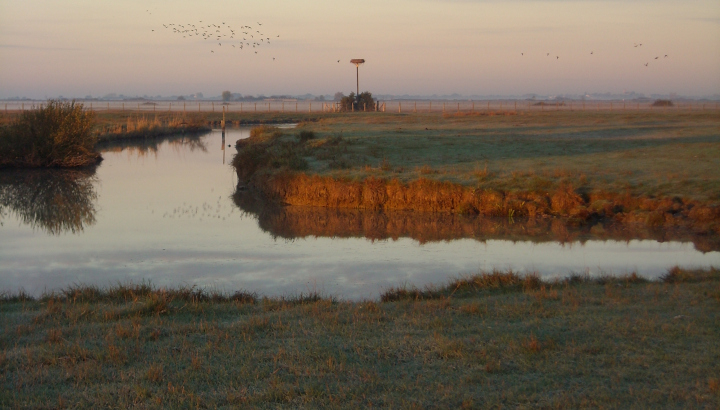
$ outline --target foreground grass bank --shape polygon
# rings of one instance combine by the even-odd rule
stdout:
[[[314,295],[268,299],[244,292],[220,295],[193,289],[161,290],[142,285],[107,288],[77,287],[36,300],[24,294],[5,295],[0,304],[0,407],[125,407],[308,406],[453,407],[522,406],[549,407],[649,407],[717,408],[720,402],[720,271],[690,271],[674,268],[662,281],[648,282],[635,276],[616,279],[570,279],[553,283],[507,273],[491,273],[460,279],[445,286],[422,289],[403,287],[385,291],[381,301],[345,302]]]

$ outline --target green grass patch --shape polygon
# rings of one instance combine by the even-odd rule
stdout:
[[[319,295],[267,299],[244,291],[237,300],[228,293],[190,288],[162,289],[143,284],[101,288],[78,286],[36,298],[25,293],[3,294],[0,305],[0,406],[17,408],[98,407],[555,407],[567,408],[608,407],[690,407],[715,408],[720,406],[720,328],[720,275],[717,269],[698,271],[672,270],[687,279],[648,281],[636,277],[592,279],[580,276],[563,280],[547,281],[497,271],[459,279],[435,290],[446,295],[427,299],[401,298],[393,302],[346,302]]]

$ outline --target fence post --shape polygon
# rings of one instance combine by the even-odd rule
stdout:
[[[414,110],[413,112],[417,113],[417,101],[415,101],[414,104]]]
[[[296,110],[295,110],[297,114],[298,110],[298,104],[296,101],[295,106]]]
[[[490,106],[490,102],[488,99],[487,104],[487,109],[489,112]]]
[[[517,101],[514,101],[514,111],[517,111]]]
[[[122,104],[122,110],[124,113],[125,108],[124,110],[124,101]]]
[[[201,104],[202,103],[198,102],[198,113],[202,112],[201,111]]]
[[[309,102],[309,111],[307,112],[312,112],[312,102]]]
[[[284,102],[283,100],[282,105],[281,112],[284,113]]]
[[[268,102],[268,112],[270,112],[270,102]]]
[[[107,110],[109,113],[110,109],[110,106],[108,101],[107,106]]]
[[[443,101],[443,107],[442,112],[445,113],[446,103],[447,102]]]
[[[460,110],[460,104],[458,101],[457,106],[457,111],[459,114]]]
[[[169,109],[168,112],[170,113],[171,112],[171,108],[172,104],[170,101],[169,105]]]
[[[398,111],[398,113],[401,113],[401,102],[399,102]]]
[[[93,110],[93,106],[91,101],[91,104],[90,109],[92,113]]]
[[[211,102],[212,106],[212,111],[214,114],[214,102]]]
[[[240,110],[241,114],[243,111],[243,104],[241,101]]]
[[[474,113],[475,109],[475,103],[476,102],[472,101],[472,110]]]
[[[254,103],[254,111],[257,112],[257,103]]]

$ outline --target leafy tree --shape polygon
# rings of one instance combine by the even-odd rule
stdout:
[[[341,101],[345,96],[342,92],[336,92],[334,95],[334,100],[337,101]]]
[[[357,96],[352,92],[347,96],[343,97],[340,101],[340,105],[342,110],[349,111],[353,110],[357,111],[361,111],[365,110],[370,111],[375,111],[375,102],[370,92],[364,92]]]
[[[232,94],[231,92],[226,90],[222,92],[222,100],[225,101],[230,101],[232,98]]]

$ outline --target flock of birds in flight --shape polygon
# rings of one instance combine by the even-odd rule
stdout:
[[[256,27],[245,25],[235,28],[224,22],[220,22],[220,24],[205,22],[201,20],[197,23],[171,23],[163,24],[164,29],[169,31],[173,34],[188,39],[201,39],[210,43],[210,53],[226,49],[238,51],[249,50],[254,52],[254,54],[258,54],[260,47],[271,44],[271,36],[261,32],[262,27],[262,23],[258,22]],[[275,35],[275,40],[281,35]],[[150,14],[150,10],[145,10]]]
[[[212,43],[212,47],[209,53],[215,53],[215,50],[219,50],[225,43],[225,49],[232,48],[239,51],[252,48],[257,55],[260,47],[271,43],[271,37],[248,25],[243,25],[236,29],[224,22],[217,24],[204,22],[201,20],[196,24],[189,23],[185,24],[173,23],[163,24],[164,28],[177,35],[182,35],[182,38],[191,38],[196,37]],[[635,48],[642,47],[643,43],[634,43]],[[262,23],[258,22],[256,28],[261,28]],[[651,62],[646,62],[643,66],[648,67]],[[661,56],[656,56],[653,60],[659,60]],[[551,53],[546,53],[546,57],[551,57]],[[590,51],[590,55],[594,55],[594,51]],[[667,58],[668,54],[664,54],[663,58]],[[560,56],[556,55],[556,60],[559,60]],[[152,15],[149,9],[145,11]],[[281,36],[276,34],[275,39]],[[526,55],[522,51],[521,56]],[[336,61],[340,63],[341,59]]]
[[[643,43],[634,43],[634,48],[642,47]],[[653,58],[655,59],[653,60],[658,60],[662,57],[658,56],[657,56]],[[647,62],[643,64],[645,65],[643,66],[647,67],[649,66],[649,62]],[[552,53],[546,53],[546,57],[550,57]],[[669,56],[665,53],[663,58],[667,58]],[[590,55],[594,55],[594,51],[590,51]],[[558,61],[560,57],[556,55],[555,57]],[[524,56],[524,52],[521,52],[521,56]]]

